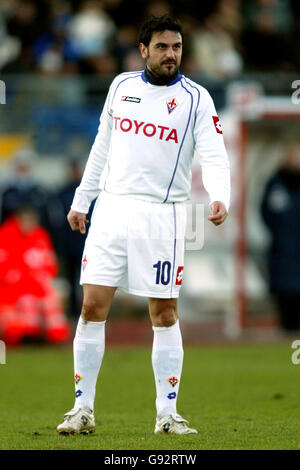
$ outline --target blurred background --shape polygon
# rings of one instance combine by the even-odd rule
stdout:
[[[191,343],[248,340],[276,341],[299,330],[300,310],[300,100],[296,90],[300,88],[300,5],[298,0],[215,0],[200,3],[195,0],[152,1],[138,0],[0,0],[0,77],[5,94],[1,98],[0,115],[0,336],[7,344],[16,345],[31,341],[54,344],[70,342],[80,311],[82,292],[78,283],[84,237],[68,228],[66,217],[97,130],[99,118],[109,85],[117,73],[145,68],[137,48],[137,31],[148,16],[168,13],[182,20],[185,37],[181,72],[208,89],[212,96],[221,120],[232,169],[232,201],[230,214],[225,224],[217,228],[204,219],[205,244],[201,250],[187,250],[184,281],[179,302],[184,341]],[[147,299],[129,296],[118,290],[106,330],[110,341],[118,343],[148,343],[153,339],[147,312]],[[208,215],[208,198],[202,185],[201,170],[196,155],[193,167],[192,201],[206,203],[204,215]]]

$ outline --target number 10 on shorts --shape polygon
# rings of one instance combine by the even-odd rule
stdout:
[[[152,266],[157,270],[156,273],[156,284],[160,284],[167,285],[170,283],[171,275],[171,262],[167,261],[161,262],[163,261],[158,261],[157,263]],[[177,269],[176,280],[176,285],[181,285],[182,283],[183,271],[183,266],[179,266]]]

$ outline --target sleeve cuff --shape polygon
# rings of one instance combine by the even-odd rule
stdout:
[[[87,193],[85,191],[84,193],[77,188],[75,192],[74,198],[71,207],[71,209],[77,212],[83,213],[86,214],[88,213],[91,202],[97,197],[100,191],[100,190],[96,191],[92,191]]]

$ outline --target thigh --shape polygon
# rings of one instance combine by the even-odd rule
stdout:
[[[94,210],[91,225],[85,245],[83,253],[80,281],[82,285],[86,284],[115,287],[122,287],[127,285],[127,252],[126,205],[124,199],[113,197],[105,193],[101,193]]]
[[[184,241],[186,214],[185,209],[185,205],[179,203],[175,204],[160,204],[138,203],[135,218],[131,223],[128,238],[128,292],[137,295],[141,295],[150,298],[157,298],[166,299],[177,298],[182,284],[182,278],[184,262]]]
[[[116,289],[115,287],[87,284],[83,284],[83,303],[81,315],[83,320],[90,321],[102,321],[106,320],[108,314],[110,309],[112,300]]]

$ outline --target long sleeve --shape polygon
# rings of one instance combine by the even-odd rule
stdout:
[[[230,170],[228,157],[224,143],[222,129],[215,108],[213,101],[208,92],[203,90],[194,130],[195,145],[195,149],[200,158],[200,162],[202,169],[202,174],[203,184],[209,196],[210,202],[219,201],[223,202],[228,210],[230,203]]]
[[[107,96],[100,119],[100,122],[97,134],[89,155],[88,159],[81,182],[75,192],[75,194],[71,208],[77,212],[86,213],[88,212],[91,202],[97,197],[100,191],[99,186],[100,177],[106,163],[110,146],[111,136],[113,117],[110,109],[111,93],[112,85]]]

